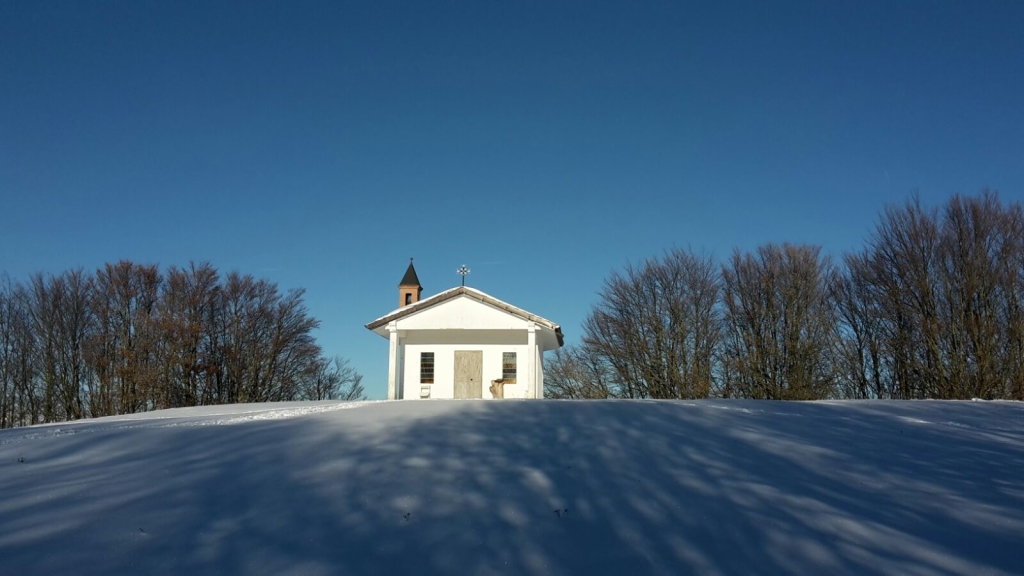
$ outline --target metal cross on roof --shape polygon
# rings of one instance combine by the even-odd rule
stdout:
[[[456,272],[462,277],[462,286],[465,286],[465,277],[470,273],[470,269],[463,263]]]

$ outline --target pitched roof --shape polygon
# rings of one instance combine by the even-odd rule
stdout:
[[[399,285],[400,287],[405,286],[409,286],[422,287],[419,280],[413,265],[413,261],[410,257],[410,263]]]
[[[462,295],[492,306],[525,320],[536,324],[554,331],[560,346],[564,345],[564,338],[559,325],[546,319],[528,312],[491,296],[481,291],[465,286],[460,286],[445,291],[396,310],[367,324],[366,329],[375,330],[391,322]]]

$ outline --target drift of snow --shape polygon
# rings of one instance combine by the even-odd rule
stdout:
[[[995,575],[1024,573],[1024,405],[1006,402],[900,402],[613,401],[411,401],[346,404],[333,402],[219,406],[175,410],[0,431],[0,574],[352,574],[679,575],[818,574]]]

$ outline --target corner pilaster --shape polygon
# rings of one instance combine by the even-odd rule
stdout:
[[[398,382],[400,368],[398,364],[399,352],[399,335],[396,321],[393,321],[386,326],[389,334],[389,359],[388,382],[388,400],[393,400],[397,399]]]
[[[527,380],[527,398],[538,398],[537,382],[536,373],[537,375],[536,364],[537,351],[536,336],[536,323],[530,322],[527,326],[527,352],[526,356],[527,364],[526,368]]]

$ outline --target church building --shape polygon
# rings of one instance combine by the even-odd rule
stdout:
[[[388,399],[469,398],[544,398],[543,353],[563,346],[563,335],[559,325],[470,287],[458,286],[424,299],[421,286],[411,259],[409,266],[399,285],[399,308],[365,326],[389,341]]]

